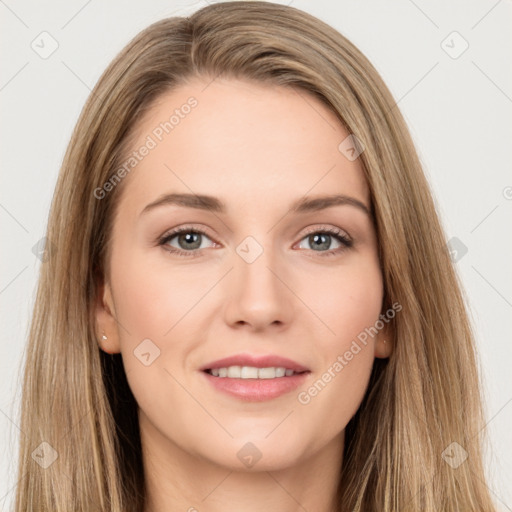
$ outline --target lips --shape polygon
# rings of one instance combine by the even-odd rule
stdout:
[[[308,368],[290,359],[275,355],[255,356],[248,354],[240,354],[210,362],[200,368],[203,377],[209,386],[225,395],[233,397],[239,400],[254,402],[262,402],[274,399],[284,395],[288,395],[306,382],[311,372]]]
[[[233,366],[263,368],[276,367],[280,367],[291,370],[297,373],[309,372],[310,370],[306,367],[288,358],[275,355],[254,356],[249,354],[239,354],[210,362],[200,368],[201,371],[206,371],[214,369],[225,368]]]

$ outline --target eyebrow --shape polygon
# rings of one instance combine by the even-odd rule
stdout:
[[[217,213],[226,213],[227,209],[226,205],[219,199],[213,196],[196,194],[180,193],[172,193],[170,194],[165,194],[146,206],[141,212],[141,216],[158,207],[173,205],[203,210],[208,210]],[[323,210],[335,206],[349,205],[358,208],[371,217],[372,214],[369,208],[361,201],[355,198],[349,196],[338,194],[323,196],[311,198],[302,198],[292,203],[289,209],[293,213],[305,213]]]

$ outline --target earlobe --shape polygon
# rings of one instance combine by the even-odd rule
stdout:
[[[98,294],[95,307],[96,329],[96,337],[99,347],[105,352],[110,354],[119,353],[120,351],[119,335],[115,315],[115,310],[110,285],[101,283],[98,287]]]
[[[391,338],[387,337],[377,338],[375,345],[375,357],[382,358],[388,358],[392,354],[393,348],[393,343]]]
[[[382,358],[388,358],[392,354],[394,346],[394,334],[393,329],[388,323],[378,334],[375,340],[375,357]]]

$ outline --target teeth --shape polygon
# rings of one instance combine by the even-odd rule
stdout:
[[[293,370],[282,367],[276,367],[260,368],[245,366],[230,366],[230,367],[211,369],[210,371],[213,376],[224,378],[259,379],[271,379],[279,377],[291,376],[295,373]]]
[[[241,367],[239,366],[231,366],[227,368],[227,377],[230,378],[240,378],[241,376]]]
[[[278,377],[284,377],[286,372],[286,369],[281,367],[277,367],[276,369],[275,367],[275,376]],[[292,372],[293,374],[293,371]]]
[[[245,366],[241,368],[240,377],[246,379],[250,378],[257,379],[258,377],[258,369],[254,367],[249,367]]]

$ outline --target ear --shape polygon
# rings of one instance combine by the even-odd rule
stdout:
[[[394,329],[392,324],[392,320],[388,319],[383,315],[380,316],[385,320],[381,320],[384,325],[379,331],[375,338],[375,343],[374,347],[375,353],[375,357],[380,358],[388,358],[392,353],[394,346]]]
[[[102,281],[98,287],[98,293],[95,306],[96,332],[97,341],[101,349],[107,353],[112,354],[121,352],[119,340],[119,335],[114,304],[113,302],[111,289],[109,284]],[[103,340],[103,335],[107,337]]]

